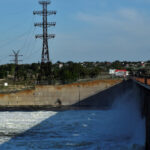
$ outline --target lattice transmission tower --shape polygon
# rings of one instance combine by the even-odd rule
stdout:
[[[24,55],[19,55],[20,50],[17,51],[17,52],[13,50],[13,55],[8,55],[14,57],[14,58],[15,59],[10,61],[14,62],[15,65],[19,65],[17,64],[23,60],[19,60],[19,57]]]
[[[43,39],[43,43],[42,54],[41,63],[46,63],[50,62],[49,54],[48,39],[50,39],[55,38],[55,34],[48,34],[48,28],[52,26],[55,26],[56,24],[56,22],[48,22],[48,15],[55,15],[56,13],[56,11],[49,11],[48,12],[47,7],[51,2],[48,0],[42,0],[44,1],[39,1],[39,4],[41,4],[43,8],[43,10],[41,11],[34,11],[33,14],[36,15],[41,15],[43,18],[43,22],[41,23],[35,23],[34,26],[36,27],[38,26],[43,28],[43,34],[39,34],[35,35],[36,40],[38,38]]]
[[[24,55],[19,55],[20,50],[16,51],[13,50],[13,55],[8,55],[15,58],[14,59],[10,61],[13,62],[14,62],[15,66],[15,69],[14,80],[17,81],[19,77],[18,74],[18,66],[19,62],[23,61],[18,59],[20,58],[18,57],[22,57]]]

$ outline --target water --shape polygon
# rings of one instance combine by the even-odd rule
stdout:
[[[47,111],[31,112],[0,112],[0,149],[5,150],[144,150],[145,138],[145,120],[141,116],[139,108],[139,104],[137,100],[133,99],[132,92],[127,92],[124,96],[117,99],[110,110],[82,110],[58,112]]]

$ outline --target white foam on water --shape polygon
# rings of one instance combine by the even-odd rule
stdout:
[[[56,112],[48,111],[47,112],[43,111],[38,111],[40,112],[0,112],[0,135],[5,135],[4,137],[0,138],[0,144],[4,144],[2,143],[9,141],[11,138],[11,136],[21,133],[22,133],[28,130],[38,124],[39,124],[46,119],[56,114]],[[10,137],[8,136],[11,135]]]

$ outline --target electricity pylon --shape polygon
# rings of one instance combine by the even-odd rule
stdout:
[[[48,11],[47,8],[47,4],[48,6],[51,2],[47,0],[42,0],[44,1],[39,1],[39,4],[41,4],[43,8],[43,10],[41,11],[34,11],[33,14],[36,15],[41,15],[43,18],[43,22],[41,23],[35,23],[34,26],[36,27],[38,26],[43,28],[43,34],[39,34],[35,35],[36,40],[38,38],[43,39],[43,43],[42,54],[41,63],[46,63],[50,62],[49,54],[48,39],[51,39],[55,37],[55,34],[48,34],[48,27],[55,26],[56,24],[56,22],[48,22],[47,16],[50,15],[55,15],[56,13],[56,11]]]
[[[23,56],[24,55],[19,55],[20,50],[17,51],[17,52],[13,50],[13,55],[8,55],[14,57],[14,58],[15,59],[10,61],[14,62],[15,66],[15,70],[14,79],[15,81],[18,80],[18,66],[19,62],[23,61],[18,59],[20,58],[19,57]]]

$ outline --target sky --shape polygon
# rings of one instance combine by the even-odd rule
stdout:
[[[51,0],[51,5],[48,6],[48,10],[57,10],[57,15],[48,17],[49,22],[56,22],[56,27],[49,28],[49,33],[56,34],[56,38],[49,41],[50,58],[53,63],[60,61],[74,61],[78,62],[89,61],[113,61],[117,60],[124,61],[124,60],[131,61],[145,61],[150,60],[150,0]],[[42,21],[42,16],[33,15],[33,11],[42,9],[41,5],[39,5],[38,0],[6,0],[4,1],[0,1],[0,64],[10,63],[13,57],[8,56],[12,54],[12,50],[20,50],[20,54],[24,56],[19,58],[25,63],[41,62],[42,44],[42,40],[38,39],[35,39],[35,34],[39,34],[43,31],[38,27],[34,28],[34,22],[38,22]]]

